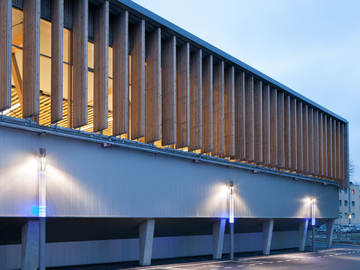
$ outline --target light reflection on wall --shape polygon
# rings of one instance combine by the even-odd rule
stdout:
[[[307,218],[311,221],[311,198],[312,197],[308,196],[299,201],[300,206],[298,211],[296,217]],[[315,212],[316,214],[315,218],[319,216],[320,216],[319,208],[318,207],[316,203],[315,204]],[[315,200],[316,202],[316,198],[315,196]]]

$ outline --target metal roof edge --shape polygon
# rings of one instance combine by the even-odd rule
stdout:
[[[115,0],[118,2],[142,14],[152,20],[157,22],[184,37],[193,41],[201,46],[206,48],[224,58],[225,58],[253,74],[264,79],[275,86],[276,86],[303,101],[315,107],[345,123],[349,123],[346,119],[338,115],[315,102],[307,98],[301,94],[295,91],[272,78],[252,67],[209,43],[189,32],[169,21],[149,10],[134,2],[130,0]]]

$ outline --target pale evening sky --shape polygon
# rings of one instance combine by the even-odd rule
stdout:
[[[360,82],[356,81],[360,78],[360,0],[255,0],[249,1],[237,0],[135,0],[133,1],[249,65],[335,113],[349,121],[350,125],[350,156],[356,167],[352,181],[360,183]]]

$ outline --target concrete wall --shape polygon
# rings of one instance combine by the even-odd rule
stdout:
[[[237,217],[272,218],[306,218],[310,216],[310,210],[307,198],[312,195],[316,198],[316,216],[324,218],[338,218],[338,194],[337,187],[304,181],[296,181],[289,178],[260,173],[255,174],[249,171],[204,163],[195,163],[188,160],[124,149],[119,147],[103,148],[98,144],[46,135],[41,137],[35,133],[0,127],[0,196],[0,216],[36,216],[36,208],[38,204],[38,148],[47,148],[47,215],[55,217],[73,216],[90,217],[226,217],[228,212],[228,182],[234,180],[236,193],[235,202],[235,213]]]
[[[138,239],[124,239],[120,240],[94,241],[58,243],[46,243],[46,266],[50,267],[72,265],[91,264],[109,262],[132,261],[136,261],[139,257],[139,243]],[[212,254],[212,235],[204,235],[200,236],[166,237],[154,238],[153,249],[153,259],[162,258],[203,255],[208,255]],[[21,267],[21,245],[0,245],[0,269],[17,269]],[[235,234],[235,252],[242,252],[262,250],[262,233],[251,233],[247,234]],[[286,232],[274,232],[272,244],[272,249],[277,249],[293,247],[298,247],[298,231],[290,231]],[[229,252],[229,235],[225,235],[224,244],[224,254]],[[307,245],[311,244],[308,236]]]

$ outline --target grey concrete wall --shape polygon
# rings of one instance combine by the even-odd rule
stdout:
[[[132,261],[139,260],[139,239],[124,239],[120,240],[94,241],[58,243],[46,243],[46,266],[50,267],[72,265],[91,264],[109,262]],[[154,238],[153,253],[153,259],[162,258],[203,255],[212,255],[212,235],[204,235],[202,236],[164,237],[158,238]],[[21,266],[21,245],[0,245],[0,269],[19,269]],[[247,234],[235,234],[235,252],[257,251],[262,249],[262,233],[251,233]],[[272,244],[272,249],[279,249],[287,247],[298,247],[298,231],[290,231],[286,232],[274,232]],[[224,253],[229,253],[229,235],[225,235],[224,242]],[[306,245],[310,245],[309,237]]]
[[[188,160],[124,149],[117,147],[103,148],[98,144],[46,135],[40,137],[35,133],[0,127],[0,201],[0,216],[34,216],[34,209],[38,204],[38,152],[41,147],[47,149],[47,216],[128,217],[226,217],[228,212],[228,182],[235,181],[235,215],[239,217],[278,218],[305,218],[310,216],[310,208],[307,198],[312,195],[317,199],[316,217],[338,218],[338,194],[337,187],[304,181],[296,181],[289,178],[260,173],[255,174],[249,171],[204,163],[195,163]]]

